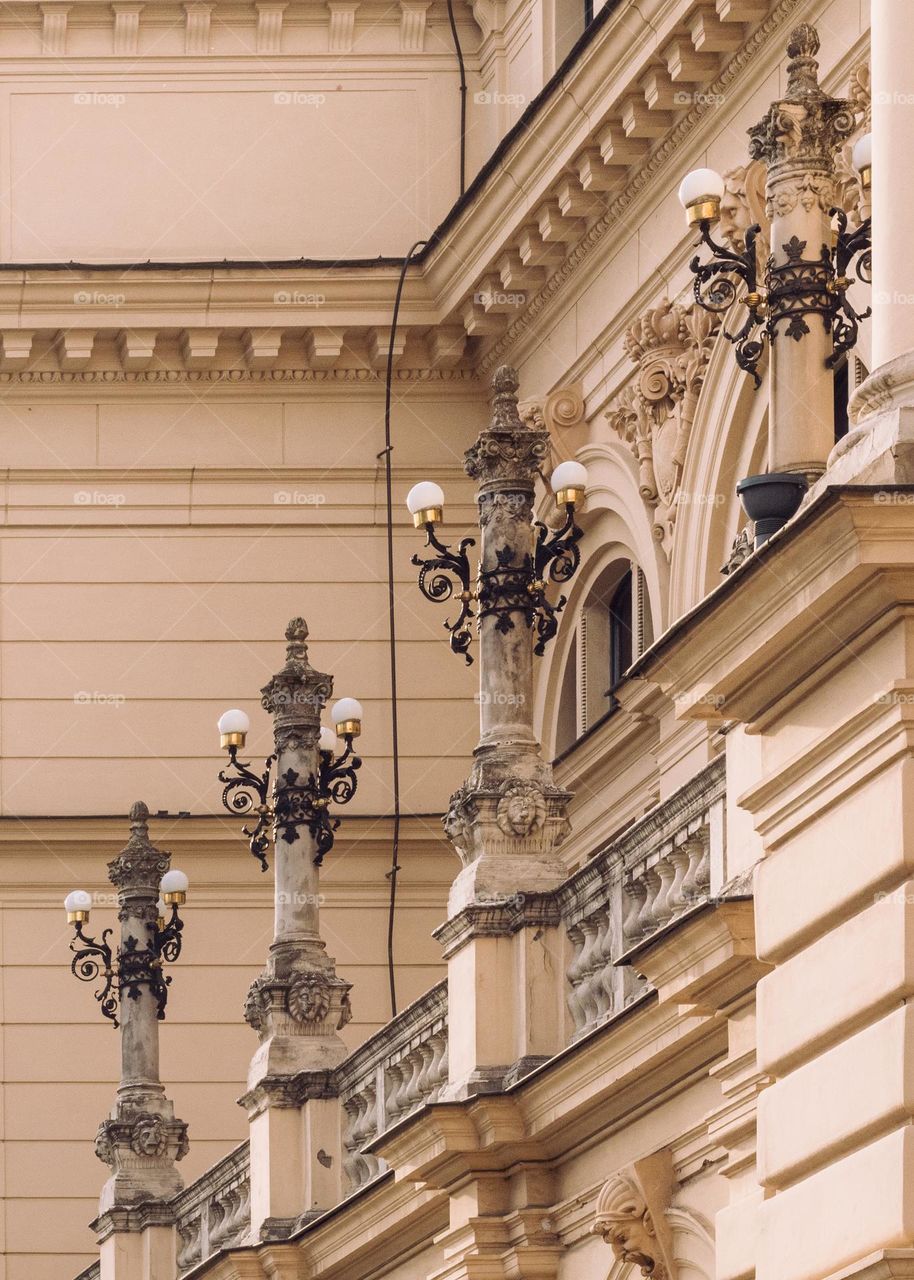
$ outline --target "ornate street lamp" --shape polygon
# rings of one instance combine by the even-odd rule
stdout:
[[[100,939],[85,935],[83,926],[89,922],[93,898],[86,890],[74,890],[64,899],[68,923],[74,925],[71,970],[80,981],[103,983],[94,994],[104,1017],[110,1019],[116,1029],[120,1024],[118,1013],[123,1017],[124,997],[136,1003],[144,987],[154,996],[158,1019],[164,1019],[171,977],[163,972],[163,964],[175,962],[181,954],[183,924],[177,910],[186,900],[188,878],[181,870],[168,870],[169,855],[155,850],[146,841],[148,808],[138,801],[129,812],[140,858],[125,858],[128,849],[109,865],[109,877],[119,890],[119,918],[122,922],[121,939],[116,954],[108,941],[114,929],[103,929]],[[161,864],[160,880],[150,881],[152,866]],[[172,909],[167,923],[165,917],[168,906]]]
[[[253,981],[245,1005],[245,1017],[261,1040],[248,1073],[249,1092],[244,1101],[252,1118],[262,1116],[264,1098],[274,1098],[266,1081],[303,1071],[333,1066],[345,1057],[346,1049],[337,1032],[349,1018],[349,984],[338,977],[319,930],[319,866],[332,845],[340,819],[329,814],[330,803],[347,804],[355,793],[361,760],[354,753],[354,740],[361,733],[362,707],[354,698],[342,698],[330,710],[335,729],[320,726],[322,712],[332,693],[332,677],[313,668],[308,658],[308,627],[301,617],[292,619],[286,628],[287,662],[262,689],[262,706],[273,717],[274,747],[260,776],[237,758],[250,726],[247,714],[236,709],[225,713],[219,720],[220,742],[229,755],[230,766],[219,773],[225,807],[232,813],[256,813],[257,824],[243,829],[252,852],[266,870],[265,851],[272,841],[275,866],[274,935],[263,973]],[[275,1106],[288,1106],[280,1086]]]
[[[416,528],[425,528],[426,545],[437,553],[427,558],[415,553],[411,562],[419,567],[418,584],[424,596],[436,604],[455,597],[461,606],[455,619],[445,621],[452,650],[470,663],[471,623],[474,618],[481,635],[491,627],[502,636],[514,630],[518,619],[538,637],[533,652],[540,657],[558,628],[558,616],[567,601],[563,594],[553,603],[547,598],[547,579],[555,583],[569,582],[579,565],[582,531],[575,522],[575,512],[583,500],[587,482],[586,468],[574,461],[563,462],[552,473],[550,485],[565,519],[556,531],[532,519],[534,481],[547,454],[548,431],[526,425],[518,416],[516,394],[519,385],[516,371],[505,366],[494,377],[493,421],[466,455],[466,473],[480,482],[479,505],[482,551],[474,582],[467,551],[477,541],[469,536],[461,540],[456,552],[436,538],[435,526],[443,521],[444,491],[434,482],[422,481],[409,491],[406,502]]]
[[[307,626],[300,617],[290,621],[285,634],[289,643],[287,665],[262,691],[262,706],[274,714],[276,730],[275,751],[265,760],[263,773],[253,771],[248,762],[238,761],[238,751],[244,747],[251,722],[245,712],[236,708],[225,712],[218,721],[221,747],[229,753],[229,768],[219,771],[223,805],[231,814],[257,814],[256,825],[242,828],[253,855],[267,871],[266,851],[277,837],[286,844],[298,842],[300,827],[306,826],[315,843],[314,864],[319,866],[331,848],[341,820],[329,813],[330,804],[349,804],[357,789],[357,771],[363,763],[354,750],[354,739],[361,734],[362,706],[355,698],[340,698],[330,710],[335,729],[320,726],[320,714],[332,688],[332,678],[314,672],[307,662]],[[299,698],[301,709],[307,710],[307,737],[314,737],[313,743],[299,736],[304,727],[300,724],[290,735],[290,715],[296,709],[287,702]],[[297,746],[305,752],[306,762],[279,761],[280,753]],[[318,681],[301,681],[306,667]],[[274,764],[278,765],[275,782],[270,783]]]
[[[871,219],[849,230],[847,214],[834,205],[835,151],[855,128],[851,103],[825,95],[817,81],[819,39],[815,29],[805,23],[794,31],[789,46],[788,85],[784,100],[774,104],[764,119],[750,130],[749,155],[768,164],[766,197],[772,215],[771,250],[759,279],[756,243],[762,229],[756,223],[747,230],[742,253],[714,242],[710,229],[719,219],[725,181],[714,170],[703,168],[688,173],[678,191],[690,225],[699,228],[700,240],[714,255],[706,262],[697,254],[691,261],[696,302],[706,310],[724,314],[738,299],[747,311],[737,330],[723,330],[725,337],[734,344],[737,364],[761,384],[757,368],[766,341],[773,342],[780,331],[797,343],[810,332],[807,317],[819,316],[831,341],[824,363],[830,368],[857,342],[860,321],[870,316],[870,309],[858,313],[846,296],[852,282],[848,272],[852,262],[857,280],[871,283]],[[867,133],[853,147],[853,163],[865,192],[871,184],[871,136]],[[741,295],[738,281],[746,286]]]
[[[121,1028],[121,1078],[114,1109],[100,1125],[96,1139],[96,1155],[112,1169],[101,1195],[97,1227],[102,1244],[114,1233],[138,1231],[138,1225],[117,1212],[141,1203],[170,1201],[184,1186],[174,1164],[187,1153],[187,1125],[176,1117],[159,1078],[158,1021],[164,1018],[171,977],[163,974],[163,965],[178,960],[183,925],[177,910],[185,901],[189,882],[183,872],[169,869],[170,855],[154,847],[148,839],[148,806],[138,801],[130,810],[131,835],[124,850],[109,864],[109,879],[116,888],[122,937],[115,953],[108,940],[114,930],[106,928],[98,939],[85,935],[84,926],[89,923],[92,895],[75,889],[65,900],[68,922],[74,926],[72,971],[81,981],[102,983],[95,994],[104,1016]],[[161,1204],[157,1221],[169,1222],[169,1211]]]
[[[756,521],[757,546],[797,511],[808,484],[821,475],[834,442],[833,369],[839,358],[856,344],[860,322],[870,315],[870,308],[858,312],[847,296],[854,279],[871,283],[871,223],[869,217],[850,229],[846,212],[836,206],[836,152],[856,128],[852,102],[829,97],[818,83],[819,34],[806,22],[795,29],[788,45],[787,87],[783,98],[773,103],[764,118],[749,130],[749,157],[766,163],[766,206],[770,219],[770,253],[760,270],[757,251],[760,225],[748,228],[742,252],[715,242],[710,231],[719,218],[724,182],[712,169],[699,169],[687,175],[678,191],[690,225],[696,227],[711,259],[696,255],[690,263],[695,301],[710,313],[726,313],[740,303],[736,324],[721,330],[734,347],[737,364],[760,386],[758,366],[767,345],[771,347],[768,473],[742,480],[739,492],[749,516]],[[864,196],[871,181],[871,139],[866,135],[854,147],[853,160]]]

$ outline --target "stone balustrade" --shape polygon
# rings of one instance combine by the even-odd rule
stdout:
[[[242,1242],[250,1230],[250,1170],[249,1147],[247,1141],[236,1148],[183,1191],[175,1200],[177,1236],[177,1260],[179,1274],[183,1274],[220,1250]]]
[[[352,1193],[386,1169],[385,1162],[363,1149],[376,1137],[404,1118],[421,1105],[435,1100],[447,1078],[447,986],[443,981],[408,1007],[367,1041],[335,1071],[334,1080],[341,1100],[343,1115],[343,1167]]]
[[[561,887],[558,900],[573,954],[566,972],[569,986],[568,1005],[573,1020],[573,1041],[587,1033],[646,991],[644,984],[627,966],[618,966],[619,958],[709,898],[712,863],[723,870],[723,811],[725,787],[724,760],[715,761],[673,795],[655,807],[591,859]]]

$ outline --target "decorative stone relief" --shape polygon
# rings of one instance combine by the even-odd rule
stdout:
[[[753,550],[753,541],[748,526],[739,532],[733,542],[728,559],[722,567],[721,571],[722,575],[728,575],[741,565],[751,554]]]
[[[527,782],[517,779],[509,779],[501,789],[501,797],[496,808],[496,820],[501,830],[508,836],[524,837],[540,829],[544,824],[546,816],[546,801],[542,791],[535,783]]]
[[[625,337],[624,348],[639,370],[635,381],[624,388],[606,414],[610,425],[629,446],[639,462],[639,491],[646,504],[653,510],[653,536],[670,556],[684,461],[699,397],[718,322],[717,318],[697,306],[685,308],[666,299],[643,315]]]
[[[745,246],[745,234],[750,226],[757,224],[761,227],[761,234],[757,243],[759,266],[762,270],[769,251],[770,225],[765,206],[765,192],[766,170],[762,162],[754,161],[749,164],[735,167],[724,174],[725,191],[720,208],[719,234],[722,240],[737,252],[743,253]]]
[[[669,1209],[673,1186],[672,1159],[667,1149],[635,1162],[609,1179],[597,1197],[592,1232],[601,1236],[612,1247],[615,1257],[625,1263],[639,1267],[643,1276],[656,1280],[677,1280],[677,1271],[673,1253],[671,1228],[666,1216]]]

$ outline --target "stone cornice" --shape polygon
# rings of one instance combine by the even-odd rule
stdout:
[[[759,26],[734,7],[713,22],[713,37],[700,0],[686,0],[675,6],[652,0],[633,30],[624,7],[596,20],[592,38],[541,96],[443,224],[407,282],[401,315],[399,362],[405,369],[447,370],[469,359],[485,372],[521,341],[551,298],[621,224],[620,215],[651,186],[714,111],[714,92],[729,92],[787,22],[801,0],[778,0]],[[212,329],[223,327],[230,343],[241,342],[251,371],[283,370],[274,330],[289,330],[305,352],[291,362],[292,376],[340,368],[344,344],[354,341],[367,369],[383,369],[396,263],[360,264],[278,264],[274,271],[240,263],[223,271],[216,263],[158,270],[53,272],[34,265],[24,272],[0,273],[0,334],[5,291],[12,339],[0,362],[0,373],[28,367],[33,358],[21,339],[22,332],[93,330],[116,337],[125,372],[151,364],[151,349],[145,336],[132,337],[128,324],[181,330],[183,355],[199,370],[216,367]],[[86,341],[59,344],[62,373],[87,363]],[[290,323],[290,300],[311,294],[322,299]],[[723,50],[738,50],[720,71]],[[83,295],[100,301],[87,306],[73,300]]]
[[[803,686],[821,677],[826,664],[853,651],[866,628],[904,600],[911,600],[914,587],[914,490],[909,485],[888,489],[850,486],[825,490],[696,607],[658,639],[635,665],[637,672],[655,682],[680,705],[685,716],[758,725],[784,700],[798,697]]]
[[[555,895],[550,893],[518,893],[504,900],[469,904],[432,932],[433,936],[441,943],[445,960],[459,950],[473,937],[509,937],[527,927],[558,925],[560,917]]]
[[[130,1207],[113,1207],[101,1214],[90,1224],[90,1228],[95,1231],[100,1245],[114,1233],[139,1233],[151,1226],[170,1226],[176,1221],[175,1201],[157,1201],[144,1203]]]

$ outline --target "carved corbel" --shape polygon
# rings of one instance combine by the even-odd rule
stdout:
[[[642,1275],[653,1280],[677,1280],[672,1234],[667,1214],[671,1206],[674,1183],[671,1151],[665,1149],[638,1160],[609,1179],[597,1197],[592,1233],[599,1235],[612,1247],[615,1257],[623,1262],[640,1267]]]
[[[606,414],[609,423],[637,458],[639,470],[639,493],[653,515],[653,534],[669,558],[677,509],[682,500],[711,502],[713,495],[681,495],[681,480],[691,431],[719,318],[695,306],[684,308],[665,299],[642,316],[624,338],[624,349],[638,370],[637,377],[618,394]]]

